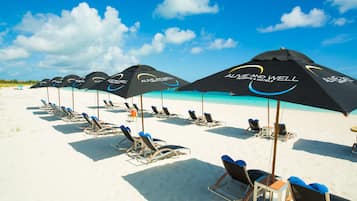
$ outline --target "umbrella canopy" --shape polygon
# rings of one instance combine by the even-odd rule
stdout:
[[[179,89],[180,90],[217,91],[231,92],[237,95],[245,95],[263,97],[327,109],[344,113],[346,115],[353,110],[357,108],[357,89],[356,80],[348,76],[323,66],[315,63],[305,55],[292,50],[282,49],[263,53],[255,57],[249,62],[229,68],[196,81]]]
[[[121,72],[114,75],[110,77],[106,80],[90,88],[109,92],[125,98],[141,95],[145,93],[153,91],[157,91],[182,86],[189,83],[188,82],[175,76],[169,74],[161,71],[159,71],[150,66],[146,65],[136,65],[128,68]],[[143,112],[141,111],[142,117],[142,128],[144,132]],[[142,95],[141,97],[141,110],[142,110]]]
[[[348,76],[313,62],[310,58],[296,51],[285,49],[265,52],[256,56],[249,62],[229,68],[196,81],[179,89],[180,90],[217,91],[231,92],[237,95],[245,95],[263,97],[277,100],[277,111],[275,125],[274,152],[272,166],[272,176],[275,172],[275,168],[276,148],[278,131],[280,100],[342,112],[345,115],[357,108],[357,89],[356,80]]]
[[[46,87],[47,91],[47,102],[49,102],[49,93],[48,88],[50,84],[50,79],[44,79],[35,84],[30,87],[31,88],[39,88]]]
[[[86,75],[84,78],[76,80],[74,85],[76,88],[83,89],[89,89],[93,86],[105,80],[109,77],[106,73],[97,71],[96,72],[92,72]],[[99,119],[99,93],[97,89],[97,116]]]
[[[87,89],[91,88],[91,86],[95,85],[105,80],[109,77],[106,73],[102,72],[92,72],[88,74],[82,79],[80,79],[76,80],[76,88],[82,89],[89,88]]]
[[[71,87],[72,89],[72,110],[74,110],[74,87],[75,87],[77,83],[76,80],[80,80],[81,78],[80,76],[71,74],[69,75],[68,75],[64,77],[63,76],[63,81],[61,87]]]
[[[36,88],[49,87],[50,81],[50,79],[44,79],[40,81],[30,87],[31,88]]]

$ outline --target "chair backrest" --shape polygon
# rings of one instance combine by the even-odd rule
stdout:
[[[260,130],[259,121],[258,119],[254,120],[252,119],[248,119],[249,125],[251,130],[256,131]]]
[[[92,126],[93,124],[93,122],[89,119],[89,115],[88,114],[83,112],[82,115],[84,118],[88,123],[88,124]]]
[[[250,179],[247,171],[245,162],[240,160],[235,162],[229,156],[225,155],[221,157],[223,164],[227,172],[233,179],[237,180],[242,183],[243,183],[252,187],[254,186],[252,181]]]
[[[138,112],[139,110],[139,108],[138,107],[134,102],[133,106]]]
[[[107,106],[109,106],[108,102],[105,100],[103,100],[104,104]]]
[[[108,102],[110,106],[114,107],[114,105],[112,101],[110,99]]]
[[[212,117],[210,113],[204,113],[205,118],[207,122],[212,123],[213,121]]]
[[[293,201],[327,201],[325,197],[330,195],[327,193],[323,194],[314,190],[305,187],[300,185],[294,184],[293,184],[289,182],[290,187],[293,199],[295,200]]]
[[[100,129],[102,129],[103,128],[101,124],[99,123],[99,119],[95,116],[91,116],[92,121],[94,125]]]
[[[151,106],[152,109],[155,114],[159,114],[159,113],[156,106]]]
[[[64,106],[61,106],[61,109],[63,113],[67,116],[69,116],[70,115]]]
[[[141,131],[139,134],[139,135],[143,141],[146,146],[153,151],[156,151],[157,149],[154,145],[151,139],[151,136],[147,133],[145,133]]]
[[[169,116],[170,114],[170,112],[169,112],[167,107],[162,107],[163,110],[165,114]]]
[[[286,135],[287,133],[286,127],[285,124],[279,124],[279,133],[278,131],[279,135]]]
[[[124,103],[126,107],[130,110],[131,109],[128,103],[126,102]]]
[[[45,107],[46,106],[48,105],[46,101],[42,99],[41,98],[41,101]]]
[[[121,125],[120,128],[121,130],[129,141],[134,142],[134,139],[131,135],[131,133],[130,128],[123,125]]]
[[[195,113],[195,111],[191,110],[188,111],[188,112],[192,120],[197,120],[198,119]]]

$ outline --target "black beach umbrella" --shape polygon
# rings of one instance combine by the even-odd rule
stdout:
[[[49,93],[48,88],[50,85],[50,79],[44,79],[40,81],[30,87],[31,88],[39,88],[46,87],[47,91],[47,102],[49,102]]]
[[[93,72],[88,74],[82,79],[76,80],[76,88],[83,89],[93,89],[92,87],[97,84],[105,80],[109,77],[106,73],[102,72]],[[96,90],[97,98],[97,116],[99,119],[99,92],[100,91]]]
[[[284,49],[273,51],[269,51],[258,55],[248,62],[237,66],[232,67],[201,79],[194,82],[179,89],[180,90],[217,91],[231,92],[237,95],[245,95],[262,97],[277,100],[277,111],[275,125],[274,149],[272,169],[272,176],[275,172],[276,147],[278,131],[280,100],[341,112],[345,115],[357,108],[357,87],[356,80],[353,78],[315,63],[308,57],[296,51]]]
[[[81,78],[81,77],[77,75],[69,74],[71,75],[68,75],[64,77],[63,76],[63,81],[61,86],[59,87],[71,87],[72,91],[72,108],[74,111],[74,89],[77,83],[76,80],[82,79]]]
[[[142,131],[144,131],[144,120],[143,111],[142,94],[153,91],[165,90],[166,89],[179,87],[189,83],[177,77],[164,72],[159,71],[150,66],[146,65],[136,65],[128,68],[121,72],[114,75],[110,77],[105,81],[99,84],[94,86],[94,88],[100,90],[109,92],[115,94],[124,98],[134,97],[140,95],[141,109],[142,127]]]
[[[50,80],[50,87],[54,87],[57,88],[58,92],[58,103],[59,107],[61,106],[60,97],[60,87],[61,87],[63,82],[63,78],[61,77],[54,77],[54,78]]]

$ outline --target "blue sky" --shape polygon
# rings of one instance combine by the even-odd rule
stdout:
[[[1,3],[0,12],[0,79],[37,80],[70,74],[85,75],[93,71],[103,71],[112,75],[134,64],[147,64],[180,77],[190,82],[226,68],[246,62],[256,55],[264,51],[278,49],[282,47],[302,52],[312,58],[315,62],[342,72],[357,79],[357,0],[301,0],[267,1],[263,4],[257,0],[244,1],[210,0],[122,0],[64,1],[30,0],[22,1],[15,0]]]

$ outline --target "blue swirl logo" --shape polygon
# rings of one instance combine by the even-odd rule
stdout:
[[[296,76],[282,75],[265,75],[263,74],[264,70],[264,67],[260,65],[245,65],[243,66],[239,66],[234,68],[229,71],[227,75],[225,75],[225,78],[227,78],[239,80],[250,80],[248,87],[249,91],[253,93],[258,95],[271,96],[275,96],[284,94],[288,93],[296,88],[299,81],[299,80],[296,79]],[[265,91],[257,89],[254,85],[255,82],[272,83],[276,82],[295,83],[293,85],[286,89],[277,91]],[[248,68],[254,68],[258,70],[258,74],[251,73],[247,73],[241,74],[236,72],[243,69],[247,69]]]

